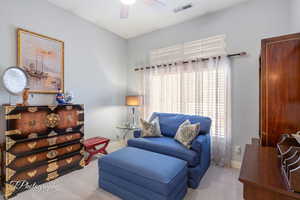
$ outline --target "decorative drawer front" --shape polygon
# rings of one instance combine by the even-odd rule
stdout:
[[[57,126],[55,127],[58,129],[62,129],[75,128],[78,126],[82,125],[84,120],[83,117],[83,111],[82,111],[75,107],[69,106],[67,106],[66,109],[62,109],[57,111],[58,117],[59,115],[60,120]]]
[[[48,134],[51,130],[60,131],[65,131],[69,129],[74,130],[79,130],[84,123],[84,113],[83,109],[81,105],[65,105],[61,106],[57,106],[49,107],[44,106],[36,107],[17,107],[13,110],[9,112],[4,116],[7,122],[7,130],[5,131],[5,135],[18,135],[22,137],[28,137],[32,134]]]
[[[39,153],[38,153],[28,156],[17,158],[13,155],[8,152],[7,153],[6,165],[10,168],[16,170],[23,169],[21,168],[28,167],[43,162],[55,159],[65,155],[79,151],[83,148],[82,144],[78,143],[76,144],[70,145],[65,147],[59,148]]]
[[[7,149],[7,151],[15,155],[26,152],[28,152],[42,148],[49,147],[48,149],[55,148],[57,148],[52,146],[54,146],[68,142],[69,142],[81,139],[82,138],[82,134],[80,133],[70,133],[72,134],[67,134],[59,136],[41,139],[31,140],[30,142],[16,143],[14,145],[13,144],[11,148]]]
[[[30,180],[21,181],[21,183],[19,181],[19,183],[15,181],[9,181],[9,183],[5,183],[3,188],[3,192],[6,199],[10,198],[18,194],[19,193],[29,189],[31,188],[29,187],[30,188],[26,187],[27,182],[30,185],[37,187],[41,184],[47,182],[51,181],[64,175],[76,170],[82,169],[84,161],[83,163],[80,159],[80,161],[74,162],[68,166],[62,167],[59,170],[51,172],[52,173],[42,174],[43,175],[37,177]],[[25,183],[24,187],[20,187],[16,188],[15,186],[17,183],[19,184]]]
[[[45,120],[47,115],[48,115],[47,111],[39,111],[34,113],[28,112],[24,112],[17,114],[19,117],[19,118],[14,120],[10,120],[10,125],[14,127],[13,129],[15,130],[19,130],[22,134],[26,135],[32,133],[32,132],[36,133],[45,131],[49,128],[46,125]],[[14,116],[16,115],[9,115],[6,117]]]
[[[44,174],[50,174],[50,173],[58,170],[72,164],[80,162],[84,167],[84,159],[82,155],[78,154],[71,157],[64,159],[52,162],[32,169],[26,170],[22,172],[17,173],[16,171],[9,168],[6,168],[6,182],[8,183],[12,181],[18,181],[34,179]]]

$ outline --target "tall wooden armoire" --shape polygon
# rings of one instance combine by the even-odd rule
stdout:
[[[300,33],[294,34],[271,38],[262,40],[261,62],[260,75],[260,136],[262,145],[271,146],[275,146],[279,139],[281,134],[290,133],[294,133],[300,130]]]

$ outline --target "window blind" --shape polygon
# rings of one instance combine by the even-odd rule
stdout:
[[[163,48],[152,50],[150,53],[150,60],[151,64],[156,64],[172,62],[177,61],[188,60],[198,58],[206,58],[215,56],[224,55],[227,53],[226,49],[226,45],[225,41],[226,37],[225,35],[219,35],[217,36],[211,37],[204,39],[194,41]]]

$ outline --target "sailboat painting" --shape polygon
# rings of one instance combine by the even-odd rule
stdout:
[[[35,33],[22,29],[18,29],[18,66],[22,68],[27,72],[29,79],[29,87],[31,93],[57,93],[58,89],[64,90],[64,42],[59,40]]]

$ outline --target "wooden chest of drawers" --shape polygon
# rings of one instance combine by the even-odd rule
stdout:
[[[19,182],[25,182],[29,184],[39,184],[53,180],[60,176],[75,170],[83,168],[85,164],[83,156],[84,150],[83,146],[84,126],[84,110],[83,105],[59,105],[57,106],[3,106],[3,117],[5,121],[4,131],[1,135],[1,147],[2,151],[1,168],[1,174],[2,190],[5,198],[9,198],[27,189],[26,187],[16,187]]]

